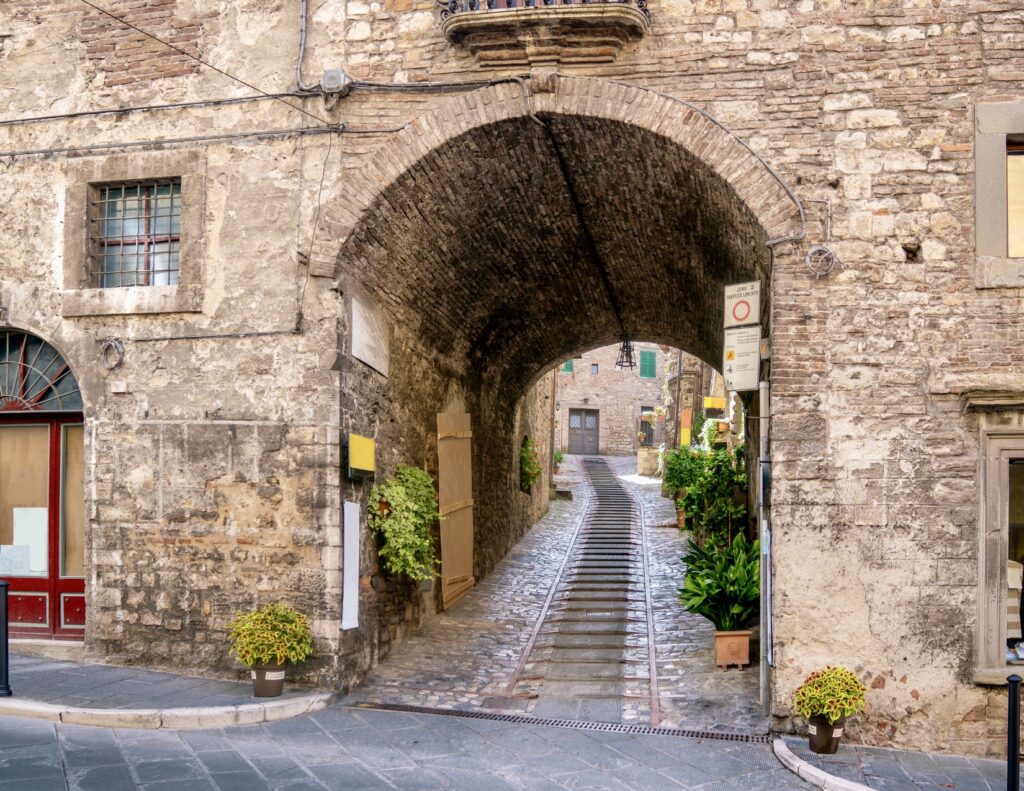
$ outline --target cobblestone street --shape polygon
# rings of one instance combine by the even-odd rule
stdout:
[[[538,694],[544,676],[533,663],[520,666],[570,548],[573,536],[593,498],[580,457],[567,456],[557,479],[560,487],[572,490],[573,500],[553,500],[551,509],[481,584],[450,610],[427,624],[382,662],[346,702],[381,703],[571,718],[602,719],[640,725],[651,725],[649,645],[646,629],[628,635],[622,658],[627,677],[619,716],[556,713]],[[705,731],[767,732],[767,720],[759,704],[757,662],[743,671],[722,671],[714,666],[712,628],[704,619],[686,614],[677,603],[676,590],[681,582],[685,538],[675,527],[674,505],[660,494],[660,481],[636,476],[633,457],[609,457],[606,461],[639,506],[647,558],[651,612],[653,616],[660,726]],[[543,651],[529,657],[545,659]]]

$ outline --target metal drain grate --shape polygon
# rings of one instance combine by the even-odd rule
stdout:
[[[769,734],[758,734],[710,731],[641,726],[612,723],[540,718],[521,715],[501,714],[479,711],[470,711],[397,704],[364,702],[358,704],[353,708],[379,710],[489,720],[531,725],[570,728],[589,731],[623,733],[643,735],[658,735],[748,743],[767,744],[771,741]]]

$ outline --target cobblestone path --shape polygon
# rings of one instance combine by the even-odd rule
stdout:
[[[636,476],[634,457],[612,457],[604,459],[633,504],[635,516],[628,537],[616,535],[606,548],[625,552],[631,563],[631,573],[614,577],[617,601],[599,598],[608,626],[628,634],[595,636],[595,645],[569,648],[571,642],[585,643],[589,637],[571,637],[555,629],[557,620],[587,612],[579,595],[603,597],[610,592],[559,585],[564,570],[567,582],[585,580],[571,558],[574,536],[597,539],[596,533],[584,537],[586,514],[597,499],[581,457],[567,456],[558,485],[572,490],[573,501],[554,500],[549,511],[497,566],[493,573],[453,608],[431,620],[401,643],[344,702],[348,705],[384,703],[643,725],[652,725],[651,631],[656,672],[658,726],[707,731],[767,732],[768,721],[758,702],[757,663],[742,671],[722,671],[714,666],[712,626],[702,618],[686,614],[677,603],[677,590],[682,580],[685,537],[675,526],[674,504],[660,495],[660,481]],[[613,675],[602,689],[595,678],[580,680],[579,657],[591,649],[592,671]],[[639,553],[647,556],[646,586]],[[580,631],[589,624],[576,622]]]
[[[649,649],[649,621],[646,600],[643,535],[635,504],[603,459],[587,459],[583,462],[594,495],[580,530],[576,535],[525,667],[525,677],[541,679],[530,713],[538,717],[622,723],[626,696],[640,697],[650,711],[650,661],[627,663],[626,650],[629,644]],[[626,685],[638,682],[641,689],[628,690]]]

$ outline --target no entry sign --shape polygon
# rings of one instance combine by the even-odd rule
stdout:
[[[725,288],[725,300],[724,323],[725,328],[760,324],[760,285],[759,280],[727,286]]]

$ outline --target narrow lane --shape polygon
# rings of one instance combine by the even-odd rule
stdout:
[[[509,691],[514,695],[528,688],[536,700],[530,712],[537,717],[621,723],[628,699],[645,695],[652,725],[657,726],[657,691],[651,683],[652,622],[647,594],[643,533],[634,502],[603,459],[587,459],[583,462],[592,494],[585,520],[569,551],[569,556],[543,618],[536,642],[531,648],[521,675],[514,679]]]

